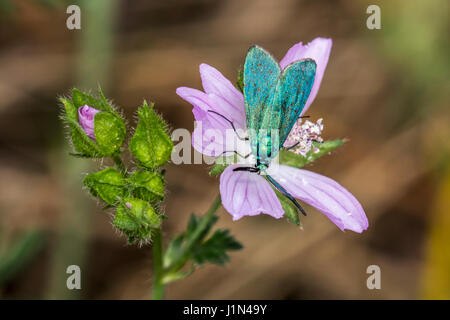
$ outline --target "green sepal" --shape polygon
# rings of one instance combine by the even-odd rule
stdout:
[[[72,154],[75,156],[93,158],[99,158],[113,155],[119,153],[121,145],[125,139],[126,133],[125,123],[121,117],[108,102],[104,96],[100,87],[99,90],[100,99],[97,99],[87,94],[74,87],[71,101],[65,98],[60,98],[65,110],[65,115],[60,118],[67,122],[71,130],[72,142],[77,153]],[[103,111],[96,114],[94,120],[94,133],[96,137],[95,142],[87,136],[79,124],[78,113],[78,108],[85,105],[87,105],[98,110]]]
[[[104,96],[102,91],[100,87],[98,88],[100,99],[97,99],[85,92],[83,92],[76,88],[73,89],[72,101],[76,109],[82,106],[87,105],[98,110],[112,113],[118,116],[118,113],[114,109],[108,102]]]
[[[146,101],[144,101],[143,106],[138,110],[139,120],[136,130],[130,142],[130,150],[141,166],[152,170],[160,167],[169,161],[173,148],[173,144],[167,132],[167,126],[164,122],[153,110],[153,103],[149,107]]]
[[[65,111],[65,115],[70,119],[76,122],[78,122],[78,110],[71,101],[65,98],[59,98],[60,102],[63,104]]]
[[[243,69],[241,69],[243,68],[239,69],[238,74],[238,78],[236,83],[238,90],[242,93],[244,92],[244,88],[243,73]]]
[[[220,175],[228,166],[229,165],[223,164],[219,164],[215,163],[209,172],[210,175]]]
[[[220,174],[230,165],[237,162],[237,155],[232,155],[234,156],[224,157],[219,157],[215,159],[215,163],[209,172],[210,175],[218,175]]]
[[[326,141],[321,143],[313,142],[314,146],[320,150],[316,152],[312,149],[307,153],[305,157],[294,153],[285,149],[280,150],[279,155],[279,162],[282,164],[298,168],[301,168],[326,154],[327,154],[341,146],[345,141],[341,139],[336,140],[332,140]]]
[[[301,227],[301,223],[299,214],[298,210],[294,204],[285,196],[276,190],[274,189],[275,192],[278,198],[285,213],[284,215],[288,220],[296,225],[296,226]]]
[[[98,197],[108,204],[113,205],[119,202],[119,201],[124,195],[125,180],[120,172],[113,168],[107,168],[100,171],[86,176],[83,181],[83,185],[87,188],[94,197]]]
[[[164,198],[164,178],[160,174],[156,172],[146,171],[136,171],[128,180],[131,186],[132,191],[135,196],[139,198],[147,201],[154,202],[162,201]]]
[[[95,115],[94,120],[94,132],[96,139],[97,144],[99,148],[104,156],[110,156],[119,153],[126,136],[126,128],[123,119],[112,113],[108,112],[100,112]]]
[[[151,240],[152,230],[160,227],[161,223],[161,218],[154,208],[146,201],[135,198],[124,198],[122,202],[117,209],[116,214],[113,221],[113,225],[128,237],[129,244],[137,242],[143,243]]]
[[[103,155],[98,146],[86,135],[81,127],[77,121],[75,121],[67,116],[62,116],[61,119],[67,123],[71,130],[72,141],[74,148],[78,153],[80,155],[84,157],[99,158],[103,156]]]

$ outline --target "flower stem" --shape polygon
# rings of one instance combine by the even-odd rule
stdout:
[[[218,195],[208,211],[203,217],[195,233],[191,236],[176,260],[170,265],[163,270],[166,272],[175,272],[182,268],[188,259],[189,255],[191,252],[192,248],[196,243],[210,223],[221,204],[221,199],[220,195]]]
[[[153,241],[152,249],[153,253],[153,279],[152,298],[155,300],[160,300],[164,299],[164,292],[165,286],[164,277],[169,274],[174,273],[181,269],[185,264],[189,258],[192,248],[202,235],[207,228],[221,204],[221,200],[220,195],[218,195],[208,211],[203,217],[197,230],[190,238],[178,256],[178,258],[174,260],[172,264],[164,268],[163,261],[163,253],[161,229],[156,230],[152,237]]]
[[[112,158],[114,162],[124,176],[126,174],[127,170],[123,162],[120,157],[121,156],[116,155],[114,156],[112,156]]]
[[[152,248],[153,258],[153,279],[152,298],[155,300],[160,300],[164,299],[164,285],[162,280],[163,278],[163,260],[162,262],[163,253],[161,229],[157,229],[153,235],[153,244]]]

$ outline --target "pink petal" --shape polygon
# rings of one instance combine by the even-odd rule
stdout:
[[[296,198],[301,200],[316,208],[323,213],[343,231],[346,229],[360,233],[368,228],[368,221],[365,213],[362,207],[355,197],[347,190],[335,181],[329,178],[310,171],[295,168],[284,165],[279,165],[278,170],[271,175],[277,181],[290,193]]]
[[[79,123],[86,135],[95,141],[96,140],[94,130],[94,119],[96,114],[100,112],[100,110],[98,110],[87,105],[85,105],[78,108],[78,115]]]
[[[325,38],[315,38],[314,40],[305,46],[303,46],[301,42],[297,44],[290,48],[284,58],[281,60],[280,64],[283,69],[288,65],[295,61],[297,61],[306,58],[310,58],[316,61],[317,66],[315,80],[308,99],[302,112],[301,115],[305,113],[308,109],[311,104],[314,100],[317,94],[326,68],[332,45],[332,40]]]
[[[242,129],[245,125],[245,116],[244,118],[245,111],[243,94],[226,78],[216,69],[204,63],[199,66],[204,91],[209,94],[214,94],[222,100],[223,106],[224,116],[226,116],[234,111],[240,118],[233,119],[241,124]]]
[[[210,110],[223,114],[225,112],[219,98],[213,94],[207,94],[199,90],[184,87],[180,87],[176,91],[179,96],[194,106],[193,111],[194,117],[197,122],[197,126],[192,136],[192,146],[198,151],[209,156],[217,156],[224,152],[226,148],[225,144],[226,140],[226,130],[232,130],[231,124],[223,118],[216,114],[207,111]],[[239,128],[237,124],[235,128]],[[230,115],[227,116],[232,119]]]
[[[275,218],[280,218],[285,214],[275,193],[269,183],[263,177],[253,173],[241,171],[232,171],[239,165],[229,165],[220,176],[220,191],[224,208],[233,216],[233,220],[237,220],[245,216],[254,216],[262,213],[270,215]]]

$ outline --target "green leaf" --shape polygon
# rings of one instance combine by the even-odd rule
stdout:
[[[211,175],[218,175],[222,173],[228,166],[236,162],[237,162],[237,156],[235,155],[227,157],[220,157],[216,158],[215,163],[211,169],[209,173]]]
[[[152,230],[160,227],[161,223],[161,217],[149,203],[143,200],[135,198],[125,198],[121,204],[117,209],[116,214],[113,221],[113,225],[126,235],[128,238],[129,243],[140,242],[147,242],[151,240],[151,236]]]
[[[192,214],[190,218],[185,232],[175,237],[169,244],[166,250],[164,258],[164,268],[171,266],[173,262],[181,258],[182,254],[189,248],[188,254],[184,258],[179,264],[177,269],[173,272],[176,272],[189,260],[201,265],[207,262],[223,265],[229,258],[226,251],[242,249],[242,245],[238,242],[233,237],[228,234],[228,230],[217,230],[209,238],[207,237],[212,227],[217,221],[218,217],[213,217],[206,225],[202,222],[205,217],[198,218],[196,215]]]
[[[214,264],[223,265],[230,259],[226,251],[232,251],[242,249],[242,245],[237,241],[235,240],[233,236],[229,235],[229,230],[225,230],[217,229],[209,239],[194,248],[193,253],[193,259],[197,264],[201,265],[207,262],[214,263]]]
[[[45,234],[42,231],[34,230],[33,231],[29,231],[22,235],[20,239],[10,245],[7,246],[7,250],[0,255],[0,288],[8,281],[12,280],[32,262],[44,247],[46,240]]]
[[[87,175],[83,181],[84,186],[89,189],[90,193],[94,196],[100,198],[108,204],[112,205],[118,203],[119,200],[124,196],[125,180],[120,172],[113,168],[107,168],[101,171]]]
[[[75,150],[80,154],[86,157],[101,158],[103,155],[99,148],[84,132],[80,125],[75,121],[67,116],[62,116],[61,119],[67,123],[71,130],[72,142]]]
[[[163,284],[167,284],[174,281],[186,278],[187,276],[191,275],[195,268],[193,265],[189,270],[182,272],[169,272],[164,275],[162,279]]]
[[[322,143],[318,143],[314,142],[312,143],[320,150],[316,153],[312,150],[304,157],[284,149],[280,150],[279,155],[279,160],[281,164],[287,165],[298,168],[301,168],[317,159],[326,154],[329,153],[339,147],[343,144],[344,140],[340,139],[334,140],[326,141]]]
[[[94,120],[94,132],[98,146],[102,153],[106,156],[110,156],[118,153],[125,139],[126,133],[126,129],[124,121],[119,117],[109,112],[100,112],[95,115]]]
[[[215,163],[209,172],[210,175],[219,175],[229,166],[224,164],[219,164]]]
[[[152,202],[162,201],[164,198],[164,181],[163,176],[156,172],[144,171],[136,171],[128,180],[132,187],[133,192],[136,197]]]
[[[138,109],[139,121],[135,132],[130,142],[130,151],[143,167],[150,169],[155,169],[165,164],[170,158],[173,148],[173,144],[167,132],[167,126],[164,122],[153,110],[153,104],[149,107],[145,101],[142,107]]]
[[[243,69],[239,69],[238,73],[238,77],[236,85],[237,85],[238,90],[239,90],[242,94],[244,90],[243,73]]]

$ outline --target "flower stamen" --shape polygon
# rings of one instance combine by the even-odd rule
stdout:
[[[324,141],[320,136],[322,132],[324,127],[322,118],[318,119],[315,123],[307,120],[303,123],[303,119],[299,118],[292,129],[284,145],[286,146],[289,151],[305,156],[312,150],[315,154],[320,150],[312,142],[318,142],[320,143]]]

